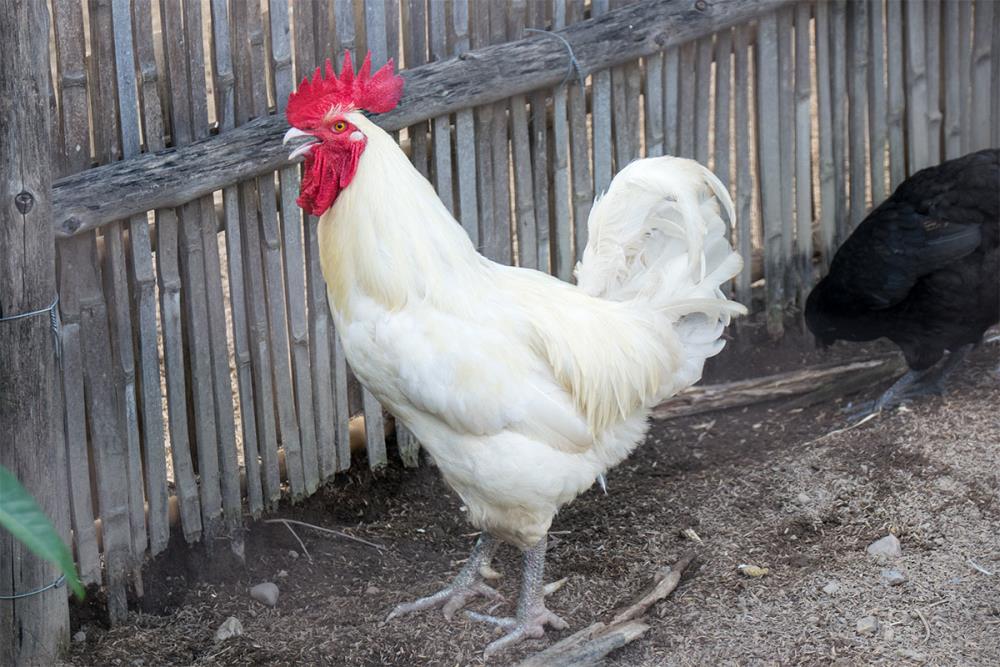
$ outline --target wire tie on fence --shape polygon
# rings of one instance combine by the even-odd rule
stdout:
[[[40,594],[49,590],[62,587],[65,582],[65,575],[61,575],[52,582],[40,588],[27,592],[8,596],[4,595],[0,595],[0,600],[16,600],[34,596]]]
[[[581,67],[575,55],[572,45],[559,33],[541,29],[525,28],[524,31],[528,33],[535,33],[557,39],[563,43],[568,53],[569,59],[567,73],[559,85],[566,84],[575,70],[581,88],[585,88],[585,77]]]
[[[54,300],[48,307],[28,312],[10,316],[0,317],[0,322],[12,321],[43,314],[48,313],[50,318],[50,326],[52,333],[57,363],[61,365],[62,360],[60,338],[59,339],[60,322],[58,306],[59,302],[59,297],[57,293]]]

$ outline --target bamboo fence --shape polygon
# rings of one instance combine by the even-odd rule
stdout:
[[[52,489],[68,498],[76,558],[84,580],[106,585],[112,621],[126,614],[126,586],[144,560],[166,549],[174,523],[188,543],[227,535],[237,540],[242,519],[272,509],[282,496],[304,497],[351,464],[349,419],[362,413],[367,461],[374,469],[386,465],[390,451],[416,466],[418,444],[400,428],[386,446],[388,423],[374,397],[353,383],[327,309],[314,219],[295,206],[300,168],[285,161],[283,112],[290,90],[325,59],[371,51],[376,67],[393,56],[408,80],[402,106],[377,121],[399,135],[402,145],[482,252],[492,259],[548,271],[568,281],[585,241],[590,204],[622,166],[639,157],[670,153],[695,158],[715,170],[734,195],[733,243],[748,260],[732,291],[764,318],[770,335],[780,336],[840,240],[905,177],[919,168],[1000,142],[1000,13],[990,1],[869,2],[538,0],[159,0],[51,0],[51,112],[55,169],[53,220],[57,241],[68,488]]]

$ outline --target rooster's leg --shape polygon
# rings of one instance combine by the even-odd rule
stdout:
[[[390,614],[386,620],[412,612],[443,606],[444,615],[447,620],[451,620],[453,614],[474,598],[478,596],[499,600],[503,598],[496,590],[484,583],[484,576],[497,577],[490,566],[494,554],[500,543],[489,533],[483,532],[464,566],[449,585],[437,593],[412,602],[398,605]]]
[[[950,351],[948,356],[937,369],[934,373],[928,374],[915,384],[905,393],[905,397],[913,397],[923,395],[940,394],[944,393],[944,384],[948,377],[957,369],[975,346],[967,343]]]
[[[544,565],[547,542],[547,537],[543,537],[538,543],[524,554],[523,577],[516,618],[500,618],[467,611],[470,618],[495,624],[510,631],[505,636],[489,644],[483,654],[488,656],[519,642],[528,637],[535,638],[543,636],[545,624],[557,629],[564,629],[569,626],[564,620],[546,608],[544,601],[544,596],[558,589],[566,580],[547,585],[543,585]]]

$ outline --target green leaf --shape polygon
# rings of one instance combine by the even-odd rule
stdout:
[[[9,470],[0,465],[0,526],[8,530],[30,550],[40,557],[57,565],[71,588],[79,599],[84,598],[84,591],[76,571],[70,550],[61,539],[51,522],[32,496]]]

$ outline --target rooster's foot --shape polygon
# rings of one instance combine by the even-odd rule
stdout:
[[[484,578],[494,578],[498,576],[492,569],[490,563],[498,545],[497,541],[489,533],[483,533],[465,565],[449,586],[434,594],[409,603],[399,604],[388,616],[386,621],[408,613],[439,607],[443,607],[443,612],[446,620],[451,620],[455,612],[465,606],[468,602],[477,597],[483,597],[494,600],[503,600],[502,595],[483,581]]]
[[[526,638],[541,638],[544,634],[546,624],[558,630],[566,629],[569,623],[543,606],[525,614],[519,614],[518,618],[509,618],[497,617],[471,612],[466,612],[470,619],[490,623],[509,631],[506,635],[490,643],[484,650],[484,656],[488,657],[513,645],[518,643]]]

